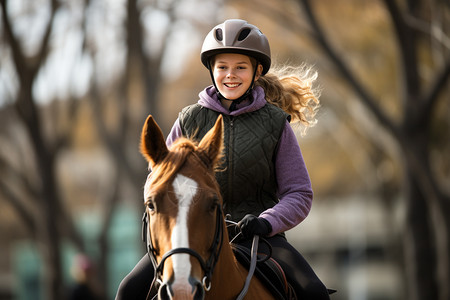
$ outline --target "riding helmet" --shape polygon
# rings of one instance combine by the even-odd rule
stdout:
[[[236,19],[230,19],[216,26],[209,32],[204,41],[201,51],[201,61],[209,70],[210,68],[211,57],[221,53],[234,53],[243,54],[255,58],[263,67],[262,75],[267,73],[271,64],[271,58],[269,42],[265,35],[255,26],[244,20]]]

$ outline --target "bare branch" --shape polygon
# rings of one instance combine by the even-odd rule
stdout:
[[[101,97],[99,89],[94,82],[90,90],[90,98],[92,102],[92,106],[94,110],[95,117],[94,118],[94,122],[98,131],[99,131],[99,135],[103,140],[119,167],[123,169],[127,174],[131,178],[139,178],[135,171],[132,167],[127,161],[124,147],[122,147],[123,143],[121,143],[120,138],[116,135],[111,134],[107,129],[103,115],[101,101]],[[134,179],[133,182],[137,182]]]
[[[439,27],[435,24],[430,24],[410,15],[405,15],[405,21],[407,25],[416,30],[428,35],[448,50],[450,50],[450,37],[446,33],[446,31]]]
[[[424,95],[422,103],[424,107],[418,110],[422,111],[421,118],[430,118],[433,110],[436,104],[439,97],[440,92],[447,86],[446,84],[450,76],[450,60],[448,60],[442,69],[438,74],[435,79],[428,92]]]
[[[31,197],[35,199],[39,198],[39,194],[35,187],[33,186],[23,173],[20,172],[9,163],[7,162],[3,156],[0,156],[0,169],[5,171],[9,174],[8,178],[17,181],[23,187],[25,192]]]
[[[387,9],[391,16],[395,31],[397,35],[397,40],[399,43],[401,54],[400,56],[402,60],[402,66],[404,74],[406,89],[406,93],[405,98],[409,98],[414,95],[420,95],[421,87],[419,76],[418,67],[417,51],[415,43],[416,41],[416,30],[408,25],[403,14],[397,4],[395,0],[384,0]],[[406,110],[411,107],[405,103],[404,103],[404,109]],[[404,114],[411,115],[406,113]]]
[[[19,78],[22,80],[23,75],[23,71],[26,67],[25,61],[25,57],[19,42],[14,35],[12,30],[11,21],[7,12],[6,0],[1,0],[0,2],[3,15],[3,19],[2,17],[5,32],[6,34],[6,38],[12,50],[12,54],[13,58]]]
[[[45,31],[40,48],[38,52],[36,63],[33,67],[33,76],[39,71],[40,67],[45,60],[47,56],[49,47],[49,41],[51,33],[53,27],[53,23],[56,11],[57,10],[59,5],[58,4],[57,0],[52,0],[51,3],[51,10],[49,20],[46,28]]]
[[[313,11],[309,0],[298,0],[303,6],[309,22],[315,33],[313,36],[332,61],[336,66],[340,72],[347,80],[360,97],[362,102],[368,107],[382,125],[388,129],[394,136],[399,136],[399,130],[397,126],[381,109],[377,104],[375,100],[363,86],[350,69],[347,64],[343,61],[329,41],[319,23]]]
[[[37,228],[32,211],[29,208],[29,206],[25,205],[20,199],[9,187],[9,186],[4,183],[3,180],[0,180],[0,194],[3,194],[4,197],[1,197],[4,199],[10,204],[19,216],[21,221],[22,219],[25,226],[29,232],[32,237],[37,238]]]

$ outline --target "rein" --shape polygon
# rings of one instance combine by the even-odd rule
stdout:
[[[243,299],[248,291],[249,285],[250,287],[250,282],[256,268],[257,258],[257,253],[259,240],[259,236],[255,235],[253,238],[251,253],[251,261],[250,266],[246,280],[243,288],[236,300],[240,300]]]

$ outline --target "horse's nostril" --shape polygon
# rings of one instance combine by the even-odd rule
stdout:
[[[195,288],[194,293],[194,300],[203,300],[204,298],[204,292],[203,285],[199,282],[197,281],[194,286]]]
[[[168,300],[172,299],[173,296],[171,290],[170,285],[166,284],[162,284],[164,285],[161,285],[158,291],[158,300]]]

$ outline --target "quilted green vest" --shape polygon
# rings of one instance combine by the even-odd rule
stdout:
[[[277,186],[275,172],[275,156],[278,141],[282,133],[289,115],[280,109],[270,104],[266,104],[262,109],[236,116],[223,115],[224,125],[224,143],[225,147],[223,167],[215,174],[220,187],[224,202],[224,212],[231,215],[230,219],[237,222],[247,214],[253,214],[257,216],[262,212],[273,206],[279,201],[276,195]],[[204,107],[198,104],[194,104],[183,109],[179,116],[180,125],[184,136],[199,140],[211,129],[220,113]]]

